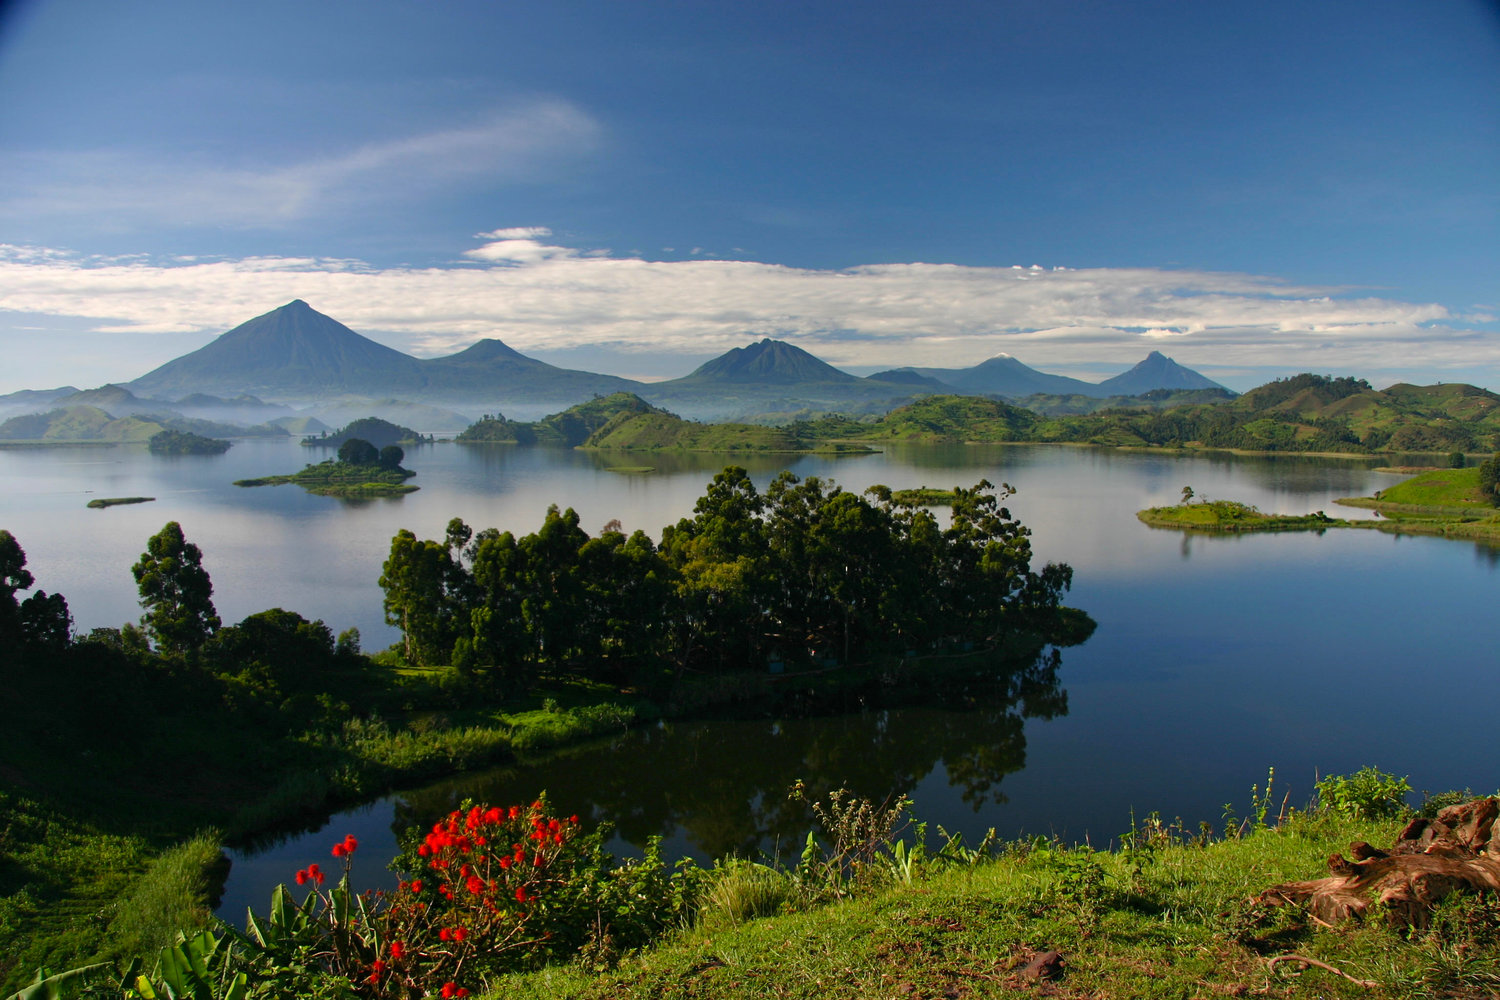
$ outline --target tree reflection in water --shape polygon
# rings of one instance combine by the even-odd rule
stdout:
[[[863,691],[836,705],[823,700],[794,717],[666,723],[563,752],[544,761],[462,776],[398,798],[393,819],[397,830],[426,825],[465,798],[497,804],[528,801],[544,790],[558,810],[613,824],[620,838],[639,849],[654,835],[688,845],[688,852],[699,859],[798,850],[813,822],[808,804],[788,799],[789,786],[800,777],[811,798],[822,798],[839,786],[876,801],[914,792],[919,783],[941,767],[950,787],[972,812],[1005,802],[1002,779],[1026,766],[1025,720],[1067,715],[1067,696],[1059,681],[1061,653],[1050,646],[1024,662],[990,662],[935,684]],[[919,797],[915,808],[920,819],[928,816]]]

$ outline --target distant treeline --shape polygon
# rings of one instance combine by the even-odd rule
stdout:
[[[950,523],[945,529],[927,509],[897,502],[884,486],[855,495],[823,480],[783,474],[761,495],[743,468],[729,467],[715,477],[689,517],[663,529],[659,547],[641,530],[627,536],[613,522],[595,537],[581,529],[576,511],[551,508],[540,530],[522,537],[490,528],[477,533],[455,518],[442,540],[422,540],[404,529],[395,537],[381,578],[388,621],[402,630],[408,661],[420,665],[448,664],[513,691],[541,676],[577,676],[635,683],[669,671],[723,672],[865,661],[875,656],[926,653],[950,640],[989,641],[1024,632],[1064,644],[1086,625],[1060,608],[1072,571],[1062,564],[1031,571],[1029,531],[1011,516],[988,482],[954,492]]]

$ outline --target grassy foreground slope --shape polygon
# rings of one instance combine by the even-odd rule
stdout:
[[[1284,997],[1480,997],[1500,981],[1493,908],[1448,906],[1432,930],[1405,936],[1378,923],[1325,930],[1294,914],[1265,914],[1250,900],[1274,883],[1326,875],[1328,856],[1356,840],[1389,845],[1401,823],[1349,820],[1327,812],[1204,846],[1168,836],[1161,826],[1143,831],[1133,850],[1105,853],[1044,842],[1013,845],[994,860],[919,867],[909,881],[894,873],[883,888],[801,912],[747,920],[757,905],[775,910],[777,902],[743,878],[735,891],[711,895],[695,926],[602,974],[575,965],[505,978],[487,996],[532,999],[703,998],[1035,997],[1174,998],[1264,995]],[[1059,950],[1066,962],[1059,980],[1040,983],[1022,971],[1037,954]],[[1267,960],[1293,953],[1318,960],[1369,984],[1364,986],[1322,968]]]

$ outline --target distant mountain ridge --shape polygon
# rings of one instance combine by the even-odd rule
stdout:
[[[1074,378],[1041,372],[1026,365],[1008,354],[1000,354],[969,368],[955,369],[910,367],[878,373],[869,378],[911,381],[913,376],[929,379],[957,391],[1016,399],[1036,395],[1066,396],[1075,395],[1097,398],[1138,395],[1159,389],[1227,389],[1197,372],[1180,365],[1155,350],[1128,371],[1099,383],[1092,383]]]
[[[252,396],[262,405],[316,400],[322,403],[343,399],[352,406],[379,399],[484,409],[541,404],[563,405],[624,391],[698,419],[763,419],[774,415],[841,411],[877,413],[923,394],[955,392],[1017,399],[1040,395],[1104,398],[1163,389],[1220,388],[1217,384],[1155,352],[1131,370],[1099,384],[1038,371],[1005,354],[964,369],[907,367],[858,379],[792,344],[769,338],[723,353],[682,378],[652,383],[557,367],[524,355],[496,339],[483,339],[450,356],[421,360],[375,342],[298,299],[237,326],[203,346],[114,389],[154,400],[204,394],[226,397]]]
[[[493,399],[499,394],[522,399],[554,400],[639,387],[639,383],[617,377],[563,369],[523,356],[497,340],[483,340],[452,356],[423,360],[379,344],[298,299],[239,325],[197,350],[167,363],[125,385],[136,393],[250,393],[267,398],[313,398],[333,395],[394,396],[418,400]]]

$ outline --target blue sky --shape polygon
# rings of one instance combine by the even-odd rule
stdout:
[[[855,372],[902,364],[966,366],[1003,351],[1044,370],[1102,379],[1157,349],[1238,389],[1303,369],[1389,381],[1469,381],[1500,390],[1500,11],[1481,0],[1219,3],[1011,2],[411,2],[211,4],[162,0],[21,0],[0,9],[0,391],[129,379],[297,296],[373,338],[420,355],[444,354],[489,335],[551,362],[640,377],[673,376],[751,338],[781,336]]]

